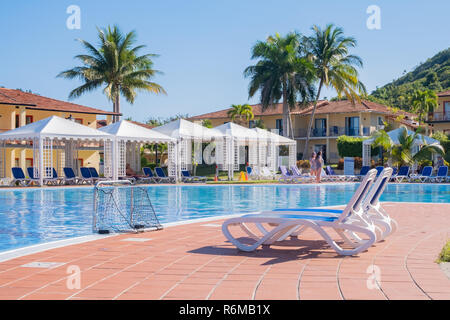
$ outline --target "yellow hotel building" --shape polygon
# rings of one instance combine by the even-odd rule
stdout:
[[[69,118],[79,123],[93,128],[97,128],[97,116],[101,115],[106,117],[106,124],[111,123],[112,117],[115,113],[58,100],[45,97],[35,94],[15,89],[0,88],[0,132],[4,132],[21,126],[47,118],[53,115],[68,119]],[[32,148],[15,148],[12,144],[11,147],[6,149],[5,160],[5,177],[11,177],[11,167],[21,167],[26,173],[26,167],[33,167],[33,152]],[[80,150],[78,154],[79,167],[84,166],[95,167],[99,171],[100,157],[100,153],[96,150]],[[58,159],[55,153],[53,159]],[[53,167],[58,168],[57,163]],[[55,150],[52,152],[59,152]]]
[[[395,114],[386,106],[374,102],[366,101],[352,105],[350,101],[331,101],[323,100],[318,103],[310,136],[308,156],[314,151],[322,150],[327,163],[337,163],[339,158],[336,139],[342,135],[361,137],[368,137],[375,131],[381,128],[385,121],[392,126],[392,130],[404,125],[409,129],[418,127],[415,114],[400,111],[404,118],[400,121],[395,120],[399,114]],[[282,127],[282,104],[278,104],[263,111],[261,105],[257,104],[252,106],[255,119],[240,124],[250,127],[254,127],[256,119],[261,119],[268,130],[276,129],[281,135],[285,134]],[[291,116],[293,131],[293,137],[297,142],[297,152],[302,153],[304,149],[308,123],[311,116],[312,106],[304,108],[296,108],[291,111]],[[213,127],[231,121],[227,114],[231,108],[192,117],[188,119],[195,122],[207,119],[211,121]]]
[[[442,92],[437,94],[438,98],[438,106],[433,112],[428,114],[427,121],[431,133],[438,131],[443,132],[450,135],[450,90]]]

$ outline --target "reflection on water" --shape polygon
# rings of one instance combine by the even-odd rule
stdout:
[[[275,185],[253,186],[234,185],[214,186],[148,186],[149,194],[159,218],[162,223],[237,213],[242,213],[279,208],[314,207],[346,204],[358,185],[352,184],[335,185]],[[50,241],[90,234],[92,221],[93,191],[92,187],[59,189],[16,189],[0,190],[0,251]],[[390,184],[380,200],[384,201],[424,202],[450,203],[450,185]]]

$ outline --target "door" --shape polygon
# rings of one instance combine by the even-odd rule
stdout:
[[[326,119],[322,118],[318,118],[320,119],[315,119],[315,129],[313,133],[313,136],[320,137],[326,136]]]

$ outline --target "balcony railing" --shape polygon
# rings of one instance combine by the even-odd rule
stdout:
[[[351,128],[347,127],[331,126],[328,131],[324,128],[313,128],[311,131],[310,137],[332,137],[344,135],[351,136],[360,136],[360,128]],[[305,128],[301,128],[293,131],[296,138],[302,138],[306,137],[307,130]],[[364,136],[369,136],[378,128],[372,127],[363,127],[362,134]]]
[[[435,113],[430,113],[428,116],[428,121],[450,121],[450,113],[448,112],[433,112]]]

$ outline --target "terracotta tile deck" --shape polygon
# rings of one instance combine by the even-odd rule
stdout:
[[[446,240],[450,238],[450,204],[409,204],[385,203],[384,207],[399,223],[399,230],[385,241],[377,244],[358,256],[350,257],[339,256],[312,232],[307,233],[299,240],[289,240],[279,245],[261,249],[251,253],[239,252],[225,240],[218,223],[198,223],[166,228],[162,231],[132,235],[126,234],[85,243],[49,250],[0,263],[0,299],[235,299],[450,299],[450,281],[434,261]],[[76,283],[67,268],[71,266],[76,266],[81,270],[80,289],[72,289],[67,285]],[[65,264],[51,269],[22,267],[30,262],[56,262]],[[380,271],[378,281],[371,281],[371,274],[368,268],[375,264],[375,271]],[[121,241],[135,237],[152,239],[144,242]]]

